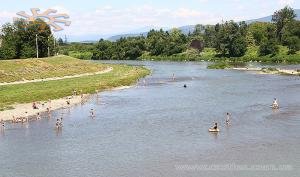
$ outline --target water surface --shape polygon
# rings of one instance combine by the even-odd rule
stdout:
[[[54,111],[51,119],[47,118],[24,125],[7,125],[5,132],[0,134],[0,176],[7,177],[12,176],[16,177],[89,176],[115,177],[120,176],[141,177],[202,176],[252,176],[273,176],[277,177],[288,176],[299,176],[300,158],[300,77],[273,75],[258,75],[251,72],[246,72],[226,70],[206,70],[206,63],[189,62],[185,63],[169,62],[152,62],[120,61],[116,63],[125,63],[135,65],[144,65],[152,70],[152,74],[139,82],[135,87],[126,90],[105,92],[92,96],[85,104],[66,109]],[[179,169],[183,165],[197,166],[210,164],[217,165],[237,164],[252,165],[289,165],[290,169],[278,171],[269,171],[257,170],[253,171],[239,170],[212,171],[200,169]],[[60,117],[63,112],[64,126],[62,132],[54,131],[55,119]],[[207,131],[214,121],[219,122],[221,131],[218,135]],[[281,109],[277,111],[270,109],[270,105],[274,97],[278,97]],[[226,112],[230,112],[232,116],[232,125],[228,128],[224,123]],[[92,119],[89,112],[92,108],[96,110],[96,117]],[[175,80],[171,79],[174,72]],[[185,83],[188,88],[182,88]]]

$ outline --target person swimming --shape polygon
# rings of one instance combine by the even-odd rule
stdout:
[[[187,85],[185,83],[183,87],[186,88],[187,88]]]
[[[218,128],[217,122],[215,122],[213,129],[217,130]]]

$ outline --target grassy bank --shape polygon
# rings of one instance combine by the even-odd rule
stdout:
[[[55,77],[60,77],[79,74],[95,72],[104,70],[109,66],[105,65],[102,65],[77,59],[67,56],[62,55],[60,56],[52,57],[40,59],[31,59],[9,60],[0,60],[0,82],[12,82],[26,80],[41,79]]]
[[[216,51],[212,48],[205,48],[203,52],[199,53],[194,50],[188,50],[185,52],[174,55],[168,56],[152,56],[148,54],[150,53],[145,53],[138,59],[144,60],[167,61],[202,61],[225,62],[233,62],[237,63],[254,61],[258,62],[269,63],[280,63],[295,64],[300,63],[300,52],[296,52],[298,53],[292,55],[288,55],[288,51],[287,47],[281,46],[279,46],[279,50],[278,54],[273,56],[269,55],[265,56],[259,56],[258,51],[258,47],[248,47],[247,51],[245,55],[241,57],[220,57],[218,56]]]
[[[12,85],[0,86],[0,110],[9,109],[13,104],[20,103],[29,103],[35,101],[42,101],[50,99],[56,99],[71,95],[73,89],[82,90],[82,93],[94,93],[96,89],[100,91],[120,86],[124,86],[133,84],[140,78],[145,76],[151,72],[147,69],[142,67],[129,66],[123,65],[111,65],[93,64],[89,63],[84,67],[93,66],[96,68],[101,68],[109,66],[113,67],[112,71],[104,74],[85,76],[77,78],[74,78],[52,81],[41,82]],[[60,58],[53,58],[49,59],[55,63],[60,61],[62,66],[65,60],[55,61]],[[70,73],[70,71],[64,71],[60,68],[59,70],[64,73]],[[91,72],[90,70],[86,70],[86,72]],[[53,75],[49,74],[51,76]]]

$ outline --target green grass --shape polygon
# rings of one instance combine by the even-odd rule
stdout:
[[[59,77],[87,73],[100,71],[105,69],[109,66],[102,64],[96,64],[89,61],[85,61],[66,56],[61,55],[61,56],[52,57],[40,59],[30,59],[8,60],[0,60],[0,82],[10,82],[26,80],[40,79],[54,77]]]
[[[231,63],[226,62],[216,62],[207,66],[208,69],[226,69],[234,67],[230,64]]]
[[[88,76],[77,78],[66,79],[54,81],[31,83],[14,85],[0,86],[0,110],[8,109],[12,107],[10,106],[17,103],[29,103],[35,101],[42,101],[50,99],[56,99],[71,95],[73,90],[74,89],[83,91],[83,93],[93,93],[97,90],[101,91],[112,88],[120,86],[124,86],[133,84],[140,78],[146,76],[151,72],[143,67],[138,67],[122,65],[110,65],[113,67],[113,71],[103,74]]]

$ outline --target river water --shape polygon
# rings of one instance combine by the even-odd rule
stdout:
[[[54,111],[51,119],[46,118],[23,125],[6,125],[6,130],[0,134],[0,177],[11,177],[93,176],[114,177],[123,176],[134,177],[169,177],[178,176],[192,177],[197,176],[224,177],[239,176],[246,177],[250,176],[265,177],[300,176],[300,77],[294,76],[266,75],[260,75],[250,72],[223,70],[206,70],[206,63],[189,62],[185,63],[169,62],[146,62],[124,61],[123,63],[135,65],[144,65],[152,70],[152,74],[139,82],[136,86],[125,90],[104,92],[92,96],[85,104],[75,106],[71,108]],[[55,122],[62,114],[64,118],[64,126],[62,132],[54,131]],[[221,131],[217,134],[209,133],[208,129],[215,121],[219,122]],[[278,98],[281,109],[277,111],[271,110],[270,105],[274,97]],[[232,116],[232,125],[228,127],[224,124],[226,112],[230,112]],[[95,109],[95,118],[90,118],[90,109]],[[171,79],[174,72],[175,80]],[[182,87],[186,84],[187,88]]]

